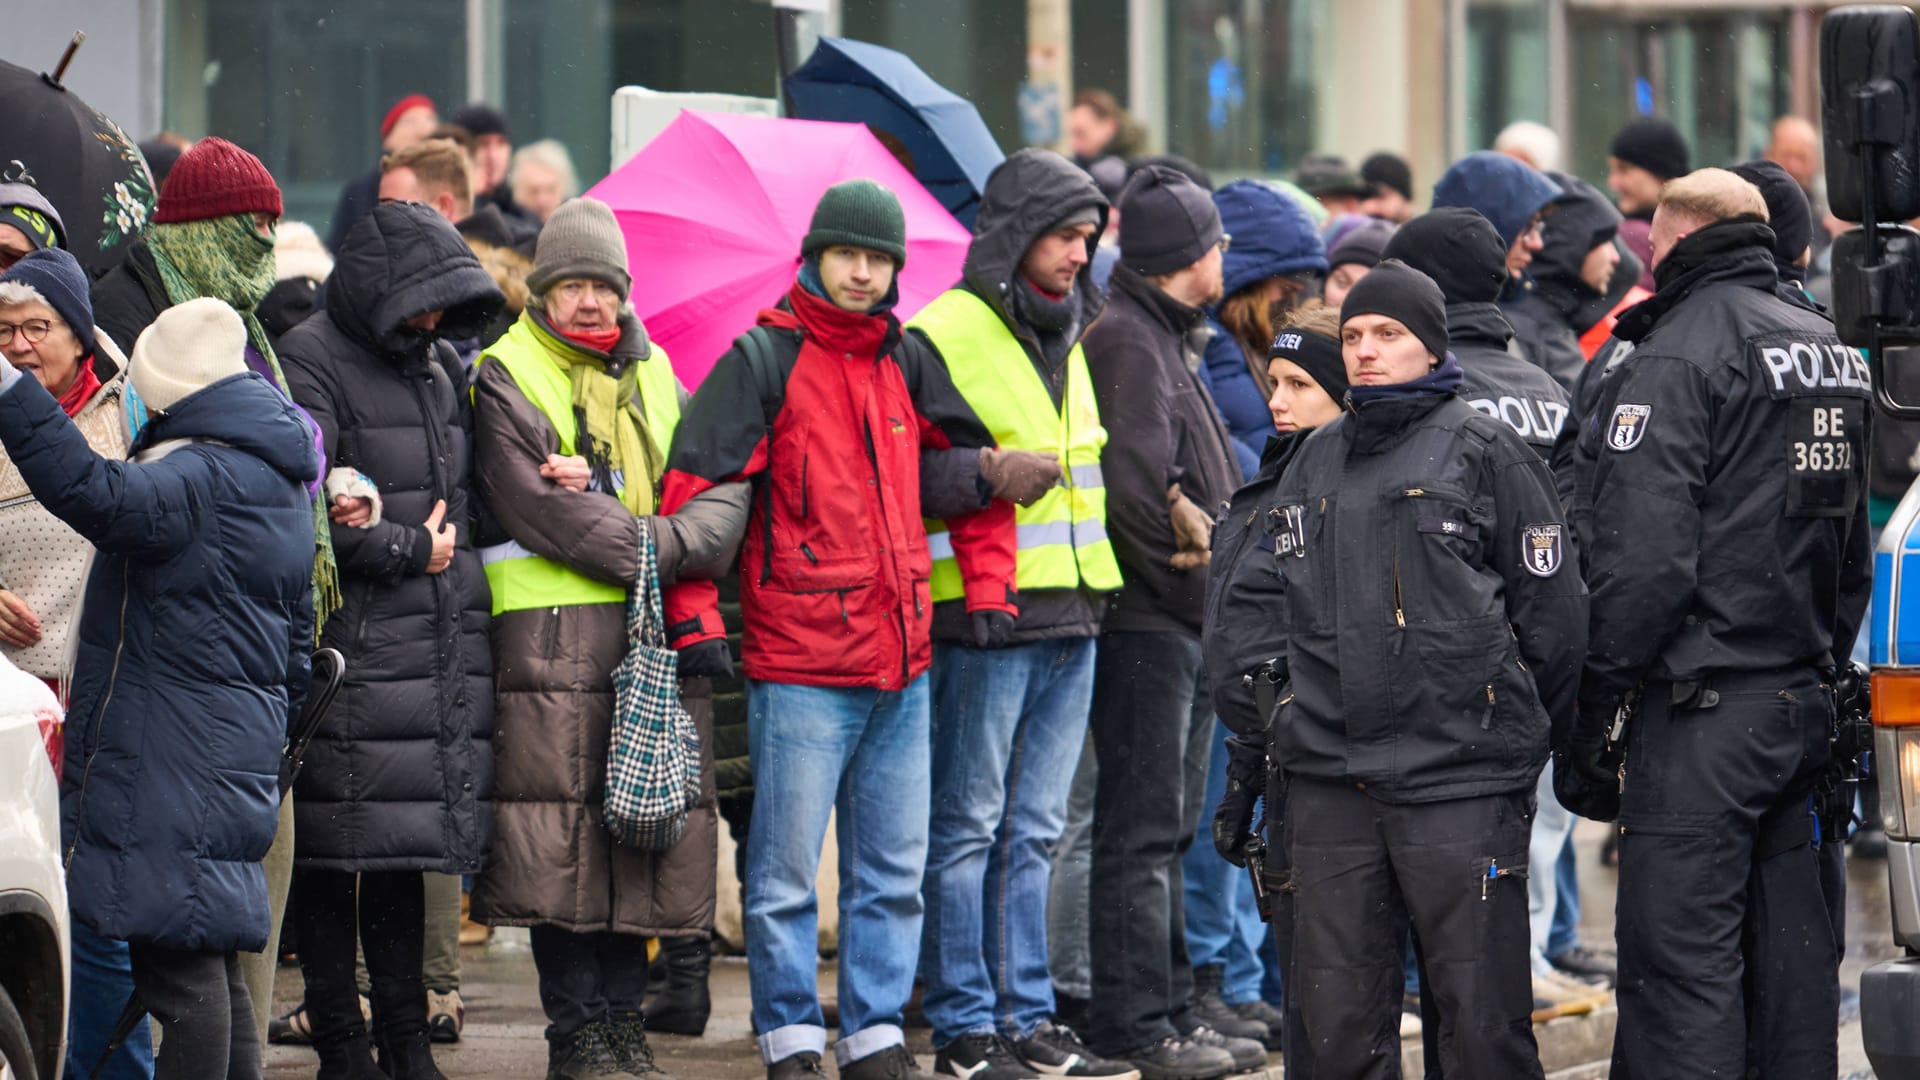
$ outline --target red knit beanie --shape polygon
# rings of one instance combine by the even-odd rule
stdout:
[[[403,98],[393,105],[383,119],[380,129],[380,135],[383,140],[388,136],[404,114],[414,108],[423,107],[431,111],[437,111],[437,107],[431,98],[423,94],[416,93]]]
[[[152,221],[157,224],[186,222],[247,213],[267,213],[277,218],[283,214],[282,195],[272,176],[257,157],[232,143],[217,137],[200,138],[179,158],[162,186]]]

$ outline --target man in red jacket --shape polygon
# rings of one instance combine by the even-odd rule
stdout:
[[[844,1080],[906,1080],[920,1075],[904,1045],[902,1022],[919,952],[929,813],[930,556],[922,516],[921,451],[972,460],[960,499],[940,497],[941,506],[968,507],[948,520],[970,610],[986,622],[1015,614],[1013,498],[1036,499],[1049,478],[1034,455],[1000,450],[930,349],[900,331],[895,277],[906,256],[904,216],[892,192],[867,179],[830,188],[814,212],[796,285],[714,367],[688,405],[669,456],[661,512],[669,513],[713,485],[745,478],[756,480],[740,568],[755,805],[747,852],[746,913],[754,1022],[771,1080],[807,1080],[821,1075],[826,1033],[816,990],[816,871],[829,813],[837,809],[841,883],[838,1060]],[[689,581],[667,590],[668,627],[686,670],[721,670],[729,663],[713,585]]]

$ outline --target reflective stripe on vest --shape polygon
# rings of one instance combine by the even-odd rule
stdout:
[[[1016,585],[1022,591],[1085,587],[1103,591],[1119,589],[1122,579],[1104,526],[1106,499],[1099,458],[1108,436],[1100,422],[1083,351],[1078,344],[1069,352],[1063,407],[1058,411],[1024,347],[986,303],[965,289],[953,289],[934,300],[908,324],[926,334],[945,360],[954,383],[1002,447],[1056,453],[1064,465],[1064,480],[1030,507],[1016,507],[1018,547]],[[962,598],[965,589],[944,522],[927,521],[933,566],[930,589],[935,602]]]
[[[480,553],[492,594],[492,614],[535,608],[625,602],[627,588],[591,579],[562,564],[542,558],[517,543],[510,541],[481,549]],[[521,319],[476,361],[476,366],[491,359],[504,365],[525,397],[545,416],[556,431],[563,455],[575,454],[577,430],[573,409],[571,379],[567,371],[564,349],[533,323],[531,316],[523,313]],[[678,382],[666,352],[655,343],[651,355],[636,368],[646,433],[658,461],[663,462],[680,418]],[[659,478],[647,478],[650,492]]]

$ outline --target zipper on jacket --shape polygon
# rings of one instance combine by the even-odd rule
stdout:
[[[1394,613],[1397,630],[1394,642],[1393,653],[1396,657],[1400,655],[1404,643],[1405,631],[1407,626],[1404,611],[1399,561],[1396,555],[1392,567],[1392,581],[1395,609]]]
[[[1420,497],[1426,494],[1423,488],[1407,488],[1403,493],[1405,497]]]
[[[819,566],[819,560],[811,550],[807,543],[803,541],[799,546],[800,552],[815,566]]]
[[[1486,706],[1481,719],[1480,726],[1483,731],[1490,730],[1492,720],[1495,709],[1495,693],[1493,685],[1490,683],[1485,686]]]
[[[130,563],[123,561],[122,597],[116,646],[107,689],[96,712],[91,749],[85,749],[85,762],[76,799],[76,823],[83,822],[85,796],[92,765],[100,747],[104,715],[117,686],[117,677],[124,648],[127,606],[129,601]],[[72,842],[68,846],[63,863],[63,870],[70,872],[82,829],[77,824]],[[72,632],[79,633],[77,624]]]
[[[761,520],[763,536],[763,563],[758,584],[764,586],[770,581],[774,549],[774,535],[772,524],[774,510],[770,484],[764,483],[759,486],[762,498]]]
[[[799,516],[801,520],[806,520],[809,515],[809,507],[810,503],[807,482],[808,469],[810,462],[810,455],[803,455],[802,469],[800,478],[801,496]]]

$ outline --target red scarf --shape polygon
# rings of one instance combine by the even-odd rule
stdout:
[[[102,385],[94,370],[94,361],[91,355],[81,361],[77,372],[67,391],[59,397],[59,403],[70,418],[75,417],[99,390]]]
[[[622,331],[616,327],[608,330],[579,332],[557,331],[566,339],[580,345],[604,353],[609,353],[622,337]]]

